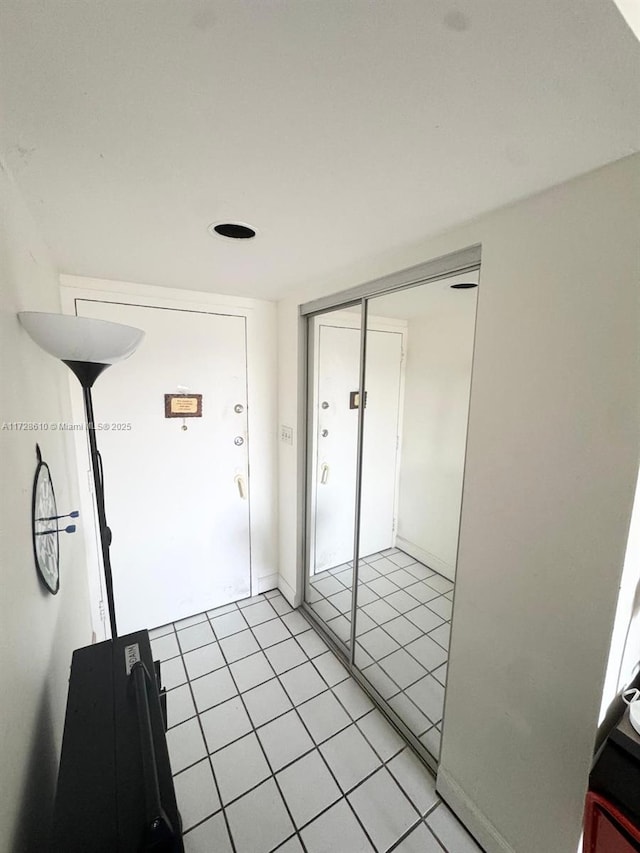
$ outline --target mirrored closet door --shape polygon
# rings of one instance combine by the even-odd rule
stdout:
[[[308,332],[309,381],[308,390],[308,466],[307,487],[308,491],[307,564],[305,602],[322,622],[334,641],[346,652],[351,646],[353,559],[355,551],[355,531],[358,446],[358,409],[348,404],[359,390],[362,337],[362,311],[359,305],[322,313],[310,318]]]
[[[394,723],[433,767],[439,760],[454,593],[479,272],[477,268],[361,299],[358,303],[314,314],[308,320],[307,548],[305,606],[339,648],[358,679]]]

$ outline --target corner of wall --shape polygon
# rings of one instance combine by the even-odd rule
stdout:
[[[0,641],[3,689],[0,694],[0,742],[2,774],[0,804],[0,850],[12,853],[47,848],[66,702],[68,670],[74,648],[91,643],[91,628],[82,542],[82,518],[76,535],[60,537],[60,590],[55,597],[44,590],[35,573],[31,541],[31,492],[36,463],[35,445],[37,441],[51,470],[59,512],[75,510],[78,496],[73,447],[66,434],[55,430],[58,422],[70,420],[67,369],[38,348],[20,325],[16,313],[23,309],[60,311],[58,278],[49,254],[10,174],[4,167],[0,175],[0,203],[3,225],[0,237],[0,316],[2,424],[0,430],[0,561],[4,570],[0,606]]]

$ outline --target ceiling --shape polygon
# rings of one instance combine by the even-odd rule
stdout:
[[[432,282],[382,295],[371,300],[369,304],[369,313],[374,316],[409,320],[427,317],[443,317],[447,312],[456,311],[463,305],[476,305],[478,289],[452,289],[452,284],[479,282],[479,271],[449,277]]]
[[[272,299],[374,256],[382,258],[434,232],[624,156],[640,150],[640,46],[612,0],[456,0],[107,0],[3,0],[0,9],[0,145],[62,272]],[[255,240],[233,242],[207,234],[208,224],[227,220],[247,222],[259,231]]]
[[[463,283],[479,283],[479,271],[475,270],[470,272],[451,276],[398,290],[370,298],[369,304],[369,316],[378,319],[387,318],[409,320],[425,317],[442,316],[450,311],[456,311],[462,303],[476,305],[478,289],[452,289],[452,285]],[[343,308],[332,309],[342,313],[361,314],[361,306],[359,304]]]

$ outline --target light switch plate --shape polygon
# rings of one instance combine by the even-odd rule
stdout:
[[[281,442],[291,445],[293,445],[293,428],[285,425],[281,425],[280,430],[280,438]]]

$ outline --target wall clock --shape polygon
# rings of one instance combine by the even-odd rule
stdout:
[[[49,467],[43,460],[39,445],[35,445],[38,462],[34,478],[32,498],[32,535],[34,556],[37,570],[40,578],[46,587],[53,595],[59,591],[59,537],[57,509],[54,490]]]

